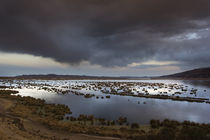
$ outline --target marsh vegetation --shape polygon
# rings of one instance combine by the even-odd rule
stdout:
[[[158,139],[162,140],[173,139],[183,139],[188,140],[195,139],[204,140],[209,139],[210,129],[210,124],[201,124],[188,121],[180,122],[166,119],[162,121],[156,120],[151,120],[149,125],[142,125],[137,123],[133,123],[129,124],[126,117],[120,117],[116,120],[107,120],[103,118],[97,118],[92,115],[82,115],[82,114],[77,117],[71,117],[65,115],[71,113],[70,108],[65,105],[57,104],[47,104],[44,100],[40,99],[36,99],[31,97],[23,97],[15,95],[19,92],[11,90],[0,90],[0,99],[10,100],[16,104],[10,110],[10,116],[15,116],[24,119],[29,119],[33,118],[33,121],[40,123],[50,129],[69,132],[72,133],[80,133],[94,135],[103,136],[107,136],[123,138],[128,139],[142,139],[149,140]],[[20,119],[15,119],[13,122],[18,128],[21,131],[27,131],[25,128],[24,123],[22,123]]]
[[[164,120],[165,118],[174,119],[179,121],[190,120],[188,121],[204,122],[208,123],[210,115],[207,110],[210,100],[210,93],[208,92],[210,88],[201,85],[197,86],[188,82],[177,81],[157,80],[83,80],[71,81],[65,80],[0,80],[1,89],[15,90],[19,91],[18,95],[44,99],[49,103],[64,104],[73,109],[72,117],[78,117],[80,114],[93,115],[98,118],[105,118],[109,120],[115,120],[121,116],[126,117],[132,123],[138,122],[139,123],[148,124],[151,119],[157,119]],[[199,119],[191,118],[191,113]],[[173,111],[175,107],[177,111]],[[156,110],[160,112],[156,114]],[[166,114],[163,112],[169,112]]]

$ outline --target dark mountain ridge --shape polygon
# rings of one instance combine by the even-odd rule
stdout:
[[[170,75],[159,76],[161,77],[159,78],[167,78],[172,79],[176,78],[185,79],[210,79],[210,68],[198,68],[200,69],[196,69],[183,72]]]
[[[49,80],[81,80],[85,79],[96,80],[100,79],[103,80],[132,80],[137,79],[135,80],[152,79],[202,79],[210,79],[210,68],[198,68],[200,69],[196,69],[183,72],[174,74],[161,76],[153,77],[141,77],[123,76],[96,76],[78,75],[61,75],[51,74],[43,75],[45,74],[29,75],[23,75],[12,77],[0,77],[0,79],[32,79]]]

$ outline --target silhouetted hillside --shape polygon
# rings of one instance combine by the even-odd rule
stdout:
[[[112,77],[98,76],[94,76],[78,75],[59,75],[53,74],[49,74],[47,75],[22,75],[14,77],[14,78],[19,79],[41,79],[56,80],[78,80],[82,79],[80,80],[85,79],[128,79],[125,77]]]
[[[196,69],[179,73],[174,74],[170,75],[167,75],[155,77],[133,77],[125,76],[119,77],[99,76],[95,76],[77,75],[58,75],[54,74],[42,75],[23,75],[12,77],[0,77],[0,79],[31,79],[56,80],[81,80],[85,79],[96,80],[111,80],[109,79],[118,80],[129,80],[134,79],[138,80],[151,79],[210,79],[210,68],[199,68],[201,69]]]
[[[191,78],[206,79],[210,78],[210,68],[198,68],[200,69],[196,69],[188,71],[183,72],[170,75],[161,76],[160,78],[170,78],[168,79],[173,78],[171,79],[176,78],[191,79]]]

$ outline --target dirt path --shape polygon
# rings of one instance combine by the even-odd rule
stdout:
[[[119,140],[117,139],[118,138],[93,136],[81,134],[74,134],[60,130],[51,130],[43,125],[37,122],[34,122],[32,117],[31,120],[29,120],[17,117],[12,115],[9,111],[9,109],[15,105],[15,103],[9,100],[0,98],[0,140],[49,140]]]
[[[14,103],[11,101],[5,99],[1,99],[0,97],[0,114],[6,113],[4,112],[6,111],[11,107],[12,107]]]

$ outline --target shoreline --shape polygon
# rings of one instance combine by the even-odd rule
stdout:
[[[108,121],[101,118],[100,121],[103,123],[92,125],[90,122],[94,120],[89,117],[84,115],[79,118],[73,118],[77,121],[71,119],[67,120],[63,120],[65,114],[70,113],[70,109],[64,105],[47,104],[44,100],[27,97],[16,96],[11,95],[16,93],[15,91],[7,90],[0,90],[0,101],[5,101],[0,104],[0,120],[2,125],[0,127],[0,137],[5,138],[5,140],[8,135],[8,140],[13,130],[15,133],[15,137],[22,139],[22,138],[29,139],[33,137],[34,140],[39,139],[62,139],[69,139],[88,140],[86,139],[95,140],[136,139],[148,139],[152,137],[156,138],[157,137],[161,138],[166,137],[170,138],[173,137],[163,132],[165,131],[169,131],[169,134],[171,133],[175,134],[174,137],[182,137],[182,135],[186,135],[188,137],[198,129],[202,132],[193,137],[203,137],[209,138],[210,130],[210,124],[203,124],[195,123],[187,121],[182,122],[167,120],[162,121],[156,120],[151,120],[149,126],[135,123],[126,126],[126,119],[124,118],[119,119],[118,124],[112,125],[108,125]],[[185,132],[185,129],[190,132]],[[8,106],[3,106],[6,104]],[[119,123],[120,120],[122,124]],[[93,121],[97,121],[97,119]]]
[[[159,77],[143,78],[129,78],[113,77],[104,77],[90,78],[92,77],[88,78],[89,77],[85,78],[58,78],[54,77],[50,78],[25,78],[9,77],[1,77],[0,75],[0,80],[196,80],[194,81],[199,80],[210,80],[210,78],[192,78],[194,77],[190,78],[180,77],[181,78],[177,77],[169,77],[163,78]]]

